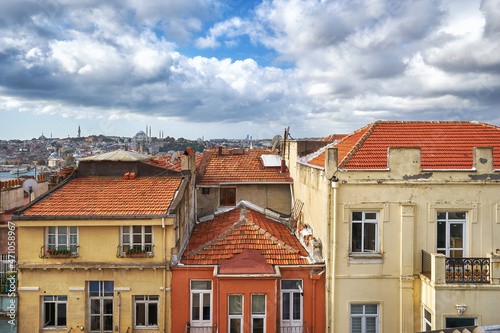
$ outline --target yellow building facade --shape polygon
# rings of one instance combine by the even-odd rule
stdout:
[[[100,168],[100,162],[81,162],[77,176],[71,176],[53,190],[17,212],[14,221],[18,230],[19,307],[18,312],[19,332],[90,332],[94,333],[115,332],[170,332],[171,321],[170,312],[172,302],[170,296],[171,275],[170,264],[178,260],[177,255],[183,240],[189,232],[189,217],[195,215],[190,173],[174,173],[146,165],[138,165],[141,161],[132,161],[128,165],[107,159],[106,164],[107,176],[97,176],[95,170]],[[120,177],[110,175],[109,165],[116,162],[114,170],[134,170]]]
[[[407,143],[412,137],[403,133],[418,133],[421,123],[400,125],[389,122],[373,124],[312,153],[312,142],[289,142],[287,160],[294,182],[294,197],[305,204],[300,214],[302,223],[311,225],[316,237],[320,238],[327,254],[327,332],[416,332],[447,327],[493,325],[499,323],[498,304],[500,296],[500,177],[498,149],[500,144],[498,127],[466,123],[450,123],[455,127],[437,123],[435,138],[428,143],[417,140]],[[467,147],[460,146],[460,134],[469,143]],[[399,126],[404,126],[399,134],[392,131]],[[384,134],[390,142],[380,142]],[[455,157],[453,150],[466,157]],[[444,145],[444,149],[431,148]]]

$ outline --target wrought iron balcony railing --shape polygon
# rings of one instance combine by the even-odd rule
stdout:
[[[185,333],[218,333],[218,330],[216,325],[214,326],[193,326],[188,322],[187,324],[186,322]]]
[[[303,325],[285,326],[280,326],[278,330],[278,332],[283,333],[309,333],[309,326],[307,322],[306,323],[305,321]]]
[[[117,252],[116,256],[119,258],[150,258],[154,257],[154,245],[135,246],[125,245],[119,245],[117,248]]]
[[[478,284],[485,283],[490,283],[490,258],[446,258],[446,274],[445,272],[446,283],[474,283]]]
[[[77,245],[73,245],[68,248],[66,246],[62,247],[55,248],[43,246],[41,248],[39,257],[42,258],[56,258],[60,259],[69,258],[75,258],[79,256],[79,246]]]

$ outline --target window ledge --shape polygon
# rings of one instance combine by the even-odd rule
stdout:
[[[383,263],[383,255],[380,253],[350,253],[349,256],[349,263],[352,264],[379,264]]]

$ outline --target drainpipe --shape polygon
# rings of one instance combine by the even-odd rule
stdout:
[[[314,297],[316,294],[316,280],[313,279],[312,282],[313,282],[311,299],[312,305],[312,321],[311,323],[312,333],[316,332],[315,331],[316,322],[315,319],[315,312],[316,314],[315,305]]]
[[[121,300],[121,292],[118,292],[118,305],[117,322],[117,326],[115,330],[119,332],[120,332],[120,316]]]
[[[336,267],[335,263],[336,251],[336,232],[337,210],[337,205],[339,182],[334,180],[335,181],[331,181],[331,186],[333,190],[333,202],[330,204],[334,207],[329,212],[334,216],[330,216],[330,245],[329,243],[330,251],[330,265],[331,269],[330,280],[330,298],[329,302],[331,307],[330,309],[331,323],[331,327],[330,332],[334,333],[335,315],[335,310],[334,312],[335,304],[335,283]],[[332,190],[329,190],[331,197]]]
[[[164,320],[164,332],[167,332],[166,328],[167,322],[167,292],[166,279],[167,269],[165,265],[164,269],[163,278],[162,284],[164,289],[164,296],[163,294],[164,302],[164,315],[165,313]],[[165,222],[165,218],[162,218],[162,223],[163,235],[162,239],[163,253],[163,262],[166,266],[166,237]]]

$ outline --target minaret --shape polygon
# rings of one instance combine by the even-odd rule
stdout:
[[[80,138],[81,137],[81,133],[80,124],[78,127],[78,136],[76,137]]]

